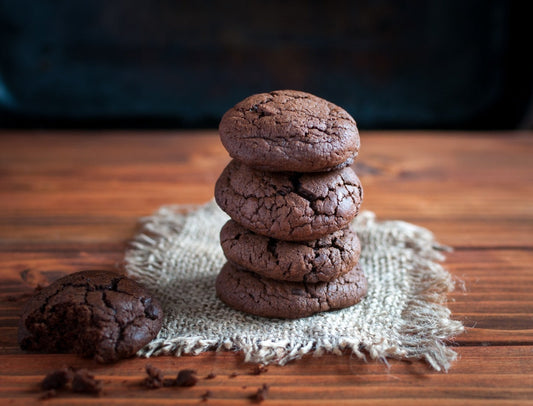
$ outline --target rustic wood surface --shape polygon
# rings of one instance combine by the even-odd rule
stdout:
[[[18,317],[23,302],[36,286],[46,284],[65,274],[84,269],[120,269],[123,251],[136,229],[136,221],[166,203],[204,203],[213,197],[214,182],[229,159],[215,132],[6,132],[0,133],[0,404],[121,404],[253,404],[249,397],[264,383],[271,385],[266,405],[308,404],[407,404],[411,405],[506,404],[532,404],[533,392],[533,133],[500,133],[375,132],[363,133],[361,154],[356,166],[365,187],[364,209],[375,211],[379,219],[402,219],[430,228],[441,242],[454,248],[444,265],[458,279],[458,288],[448,299],[454,318],[464,321],[466,332],[454,341],[459,357],[447,374],[432,371],[422,362],[390,361],[389,367],[379,362],[364,363],[348,355],[312,357],[282,367],[270,366],[267,372],[256,376],[238,353],[209,353],[198,356],[152,358],[149,362],[171,375],[184,368],[196,369],[201,378],[212,372],[216,377],[189,388],[142,389],[146,359],[129,359],[113,365],[102,365],[67,354],[27,354],[18,349],[16,338]],[[47,372],[63,365],[88,368],[105,383],[102,398],[65,393],[46,401],[39,401],[39,382]],[[209,390],[212,396],[204,403],[200,397]]]

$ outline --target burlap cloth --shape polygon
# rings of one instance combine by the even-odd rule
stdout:
[[[233,310],[215,297],[215,278],[225,259],[219,244],[219,230],[228,218],[212,201],[201,207],[166,206],[161,208],[152,216],[141,220],[142,227],[125,256],[126,272],[150,289],[161,301],[165,314],[163,326],[157,338],[139,352],[140,356],[195,354],[210,350],[228,350],[243,351],[246,361],[283,364],[309,353],[319,355],[328,352],[340,355],[346,350],[361,358],[381,359],[386,362],[387,357],[407,359],[423,358],[436,370],[447,369],[457,354],[444,343],[463,331],[462,323],[450,319],[450,312],[445,305],[446,293],[453,289],[452,277],[436,261],[443,260],[442,249],[428,230],[400,221],[376,221],[373,212],[362,212],[354,221],[362,245],[361,264],[368,280],[369,288],[367,297],[360,303],[347,309],[319,314],[299,320],[268,319],[249,315]]]

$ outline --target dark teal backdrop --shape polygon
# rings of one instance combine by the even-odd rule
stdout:
[[[518,125],[528,107],[533,77],[529,15],[521,3],[501,0],[319,1],[182,1],[104,0],[80,1],[53,0],[17,1],[0,0],[0,126],[17,127],[214,127],[225,110],[249,94],[276,89],[293,88],[311,92],[345,107],[363,128],[513,128]]]

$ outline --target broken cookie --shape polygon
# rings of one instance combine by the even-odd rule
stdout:
[[[22,350],[54,352],[73,352],[84,357],[93,358],[100,362],[111,362],[132,356],[141,348],[154,338],[160,330],[163,316],[160,304],[142,287],[134,281],[122,275],[107,271],[84,271],[69,275],[58,280],[41,290],[26,303],[19,324],[18,340]]]

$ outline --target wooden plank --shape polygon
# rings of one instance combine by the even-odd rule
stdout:
[[[533,353],[530,347],[514,347],[458,348],[460,359],[448,374],[437,373],[418,363],[391,361],[389,368],[378,362],[365,363],[352,358],[327,355],[320,358],[307,357],[300,361],[283,366],[269,366],[267,372],[258,376],[251,374],[252,366],[243,363],[241,359],[228,352],[203,354],[199,356],[165,357],[126,360],[117,365],[101,365],[69,355],[42,355],[36,358],[32,355],[7,355],[0,359],[0,378],[3,382],[0,399],[34,400],[38,395],[38,383],[46,373],[56,366],[65,365],[89,368],[103,381],[105,390],[103,400],[118,404],[128,399],[146,402],[166,402],[169,398],[176,402],[199,402],[202,394],[209,389],[213,394],[213,399],[209,399],[209,404],[223,400],[237,402],[249,402],[248,396],[264,383],[270,385],[268,403],[288,404],[321,401],[350,402],[354,404],[373,404],[397,402],[448,400],[451,404],[490,399],[524,401],[530,400],[533,393]],[[192,388],[169,388],[158,390],[143,390],[140,384],[144,376],[144,367],[148,362],[160,368],[169,376],[175,376],[180,369],[193,368],[201,379],[213,372],[217,376],[211,380],[200,379],[198,385]],[[95,403],[99,400],[65,393],[53,402],[67,401]],[[237,377],[231,378],[231,373],[237,373]],[[33,356],[31,363],[26,360]]]

